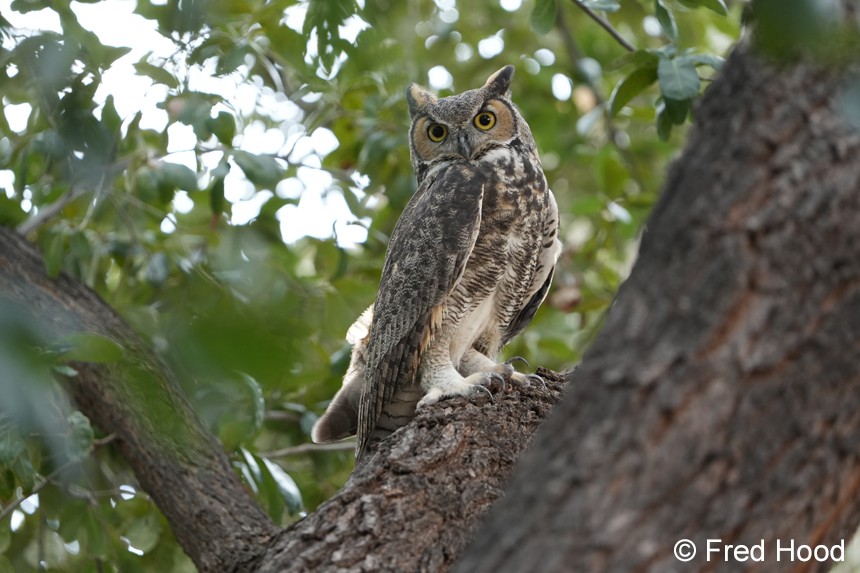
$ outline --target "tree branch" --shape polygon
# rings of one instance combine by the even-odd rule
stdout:
[[[482,394],[473,397],[445,400],[420,411],[413,421],[376,446],[352,475],[344,488],[310,515],[287,530],[273,543],[260,568],[259,573],[350,570],[361,571],[444,571],[451,565],[469,541],[487,510],[503,493],[503,487],[518,457],[530,442],[534,431],[561,397],[565,378],[550,371],[539,369],[539,373],[548,381],[546,389],[536,384],[526,389],[508,394],[497,391],[493,400]]]
[[[635,46],[628,42],[607,20],[603,18],[579,0],[570,0],[593,20],[602,27],[623,47],[628,51],[632,52],[636,50]]]
[[[67,388],[79,408],[102,430],[117,434],[117,446],[135,473],[142,487],[152,498],[166,516],[179,542],[202,572],[243,571],[252,567],[276,533],[276,528],[242,485],[217,441],[200,422],[165,365],[122,319],[92,291],[63,274],[53,279],[46,276],[42,259],[36,249],[11,229],[0,228],[0,307],[17,308],[28,314],[34,325],[56,339],[72,333],[96,333],[111,339],[125,349],[121,360],[108,364],[73,363],[77,375],[66,380]]]
[[[355,448],[355,440],[323,444],[307,443],[262,453],[260,455],[267,458],[285,457],[290,456],[303,454],[311,452],[334,451],[345,451],[354,452]]]

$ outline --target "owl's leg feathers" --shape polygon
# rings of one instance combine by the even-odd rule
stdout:
[[[425,396],[417,403],[417,410],[444,399],[457,396],[466,396],[479,392],[486,392],[493,401],[492,391],[486,386],[493,382],[501,380],[501,376],[494,372],[479,372],[463,378],[452,366],[448,365],[432,370],[424,369],[421,385],[425,392]]]

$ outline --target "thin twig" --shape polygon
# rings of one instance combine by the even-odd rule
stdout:
[[[66,193],[65,193],[53,203],[39,209],[37,213],[17,226],[16,231],[22,235],[26,235],[40,227],[62,211],[67,205],[82,196],[91,191],[89,187],[73,184]],[[128,168],[130,163],[128,159],[121,159],[106,168],[102,176],[102,181],[110,179],[121,173]],[[93,210],[91,205],[89,211]]]
[[[556,26],[566,47],[571,64],[576,67],[583,82],[589,89],[593,95],[596,105],[602,105],[606,103],[606,99],[591,78],[581,69],[579,62],[584,56],[582,51],[566,21],[564,12],[559,9]],[[645,188],[644,182],[633,155],[629,150],[618,144],[616,136],[618,132],[608,108],[604,108],[604,116],[608,141],[625,161],[632,177],[641,188]]]
[[[82,459],[72,459],[61,466],[57,468],[47,476],[42,481],[35,485],[29,493],[15,500],[5,507],[0,512],[0,522],[14,510],[21,505],[23,501],[38,493],[48,485],[59,475],[71,466],[81,463]],[[92,449],[98,448],[108,444],[117,439],[117,434],[111,434],[103,438],[93,440]]]
[[[0,513],[0,520],[4,519],[6,516],[23,503],[23,501],[36,494],[46,486],[51,483],[52,479],[73,465],[77,464],[79,460],[71,460],[56,469],[42,481],[35,485],[29,493],[15,500],[5,507],[3,509]]]
[[[355,449],[355,442],[351,440],[350,441],[321,444],[308,443],[260,454],[265,458],[283,457],[313,452],[330,451],[351,451]]]
[[[620,44],[627,50],[633,52],[637,49],[625,39],[621,35],[607,20],[603,18],[579,0],[570,0],[582,10],[591,18],[602,27]]]
[[[64,194],[53,203],[41,209],[33,216],[19,224],[16,229],[21,235],[26,235],[35,230],[57,214],[69,204],[87,192],[86,188],[77,187],[73,186]]]

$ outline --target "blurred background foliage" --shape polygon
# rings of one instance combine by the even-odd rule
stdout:
[[[497,68],[514,63],[513,98],[530,124],[561,211],[564,250],[549,299],[529,328],[506,352],[559,371],[578,363],[635,256],[638,235],[661,187],[667,163],[679,152],[692,106],[739,35],[742,4],[720,0],[503,0],[479,3],[450,0],[94,0],[1,0],[0,5],[0,225],[15,226],[43,249],[49,274],[68,273],[93,288],[151,342],[173,369],[201,417],[221,440],[239,474],[276,522],[286,524],[316,507],[342,485],[352,468],[352,445],[308,446],[310,428],[339,386],[350,355],[343,336],[354,319],[373,301],[389,234],[415,187],[408,154],[405,87],[414,80],[446,95],[479,86]],[[64,361],[70,349],[9,308],[0,307],[0,571],[163,571],[193,571],[162,517],[104,436],[65,398],[53,375],[74,375]],[[115,350],[109,342],[84,338],[71,345],[78,359],[106,361]]]

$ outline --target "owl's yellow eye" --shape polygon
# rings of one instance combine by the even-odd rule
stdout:
[[[496,116],[492,112],[486,111],[482,112],[475,116],[474,121],[474,125],[481,130],[486,131],[490,129],[495,125],[496,121]]]
[[[430,140],[437,143],[443,141],[447,137],[448,131],[444,125],[440,124],[431,124],[427,131],[428,136]]]

